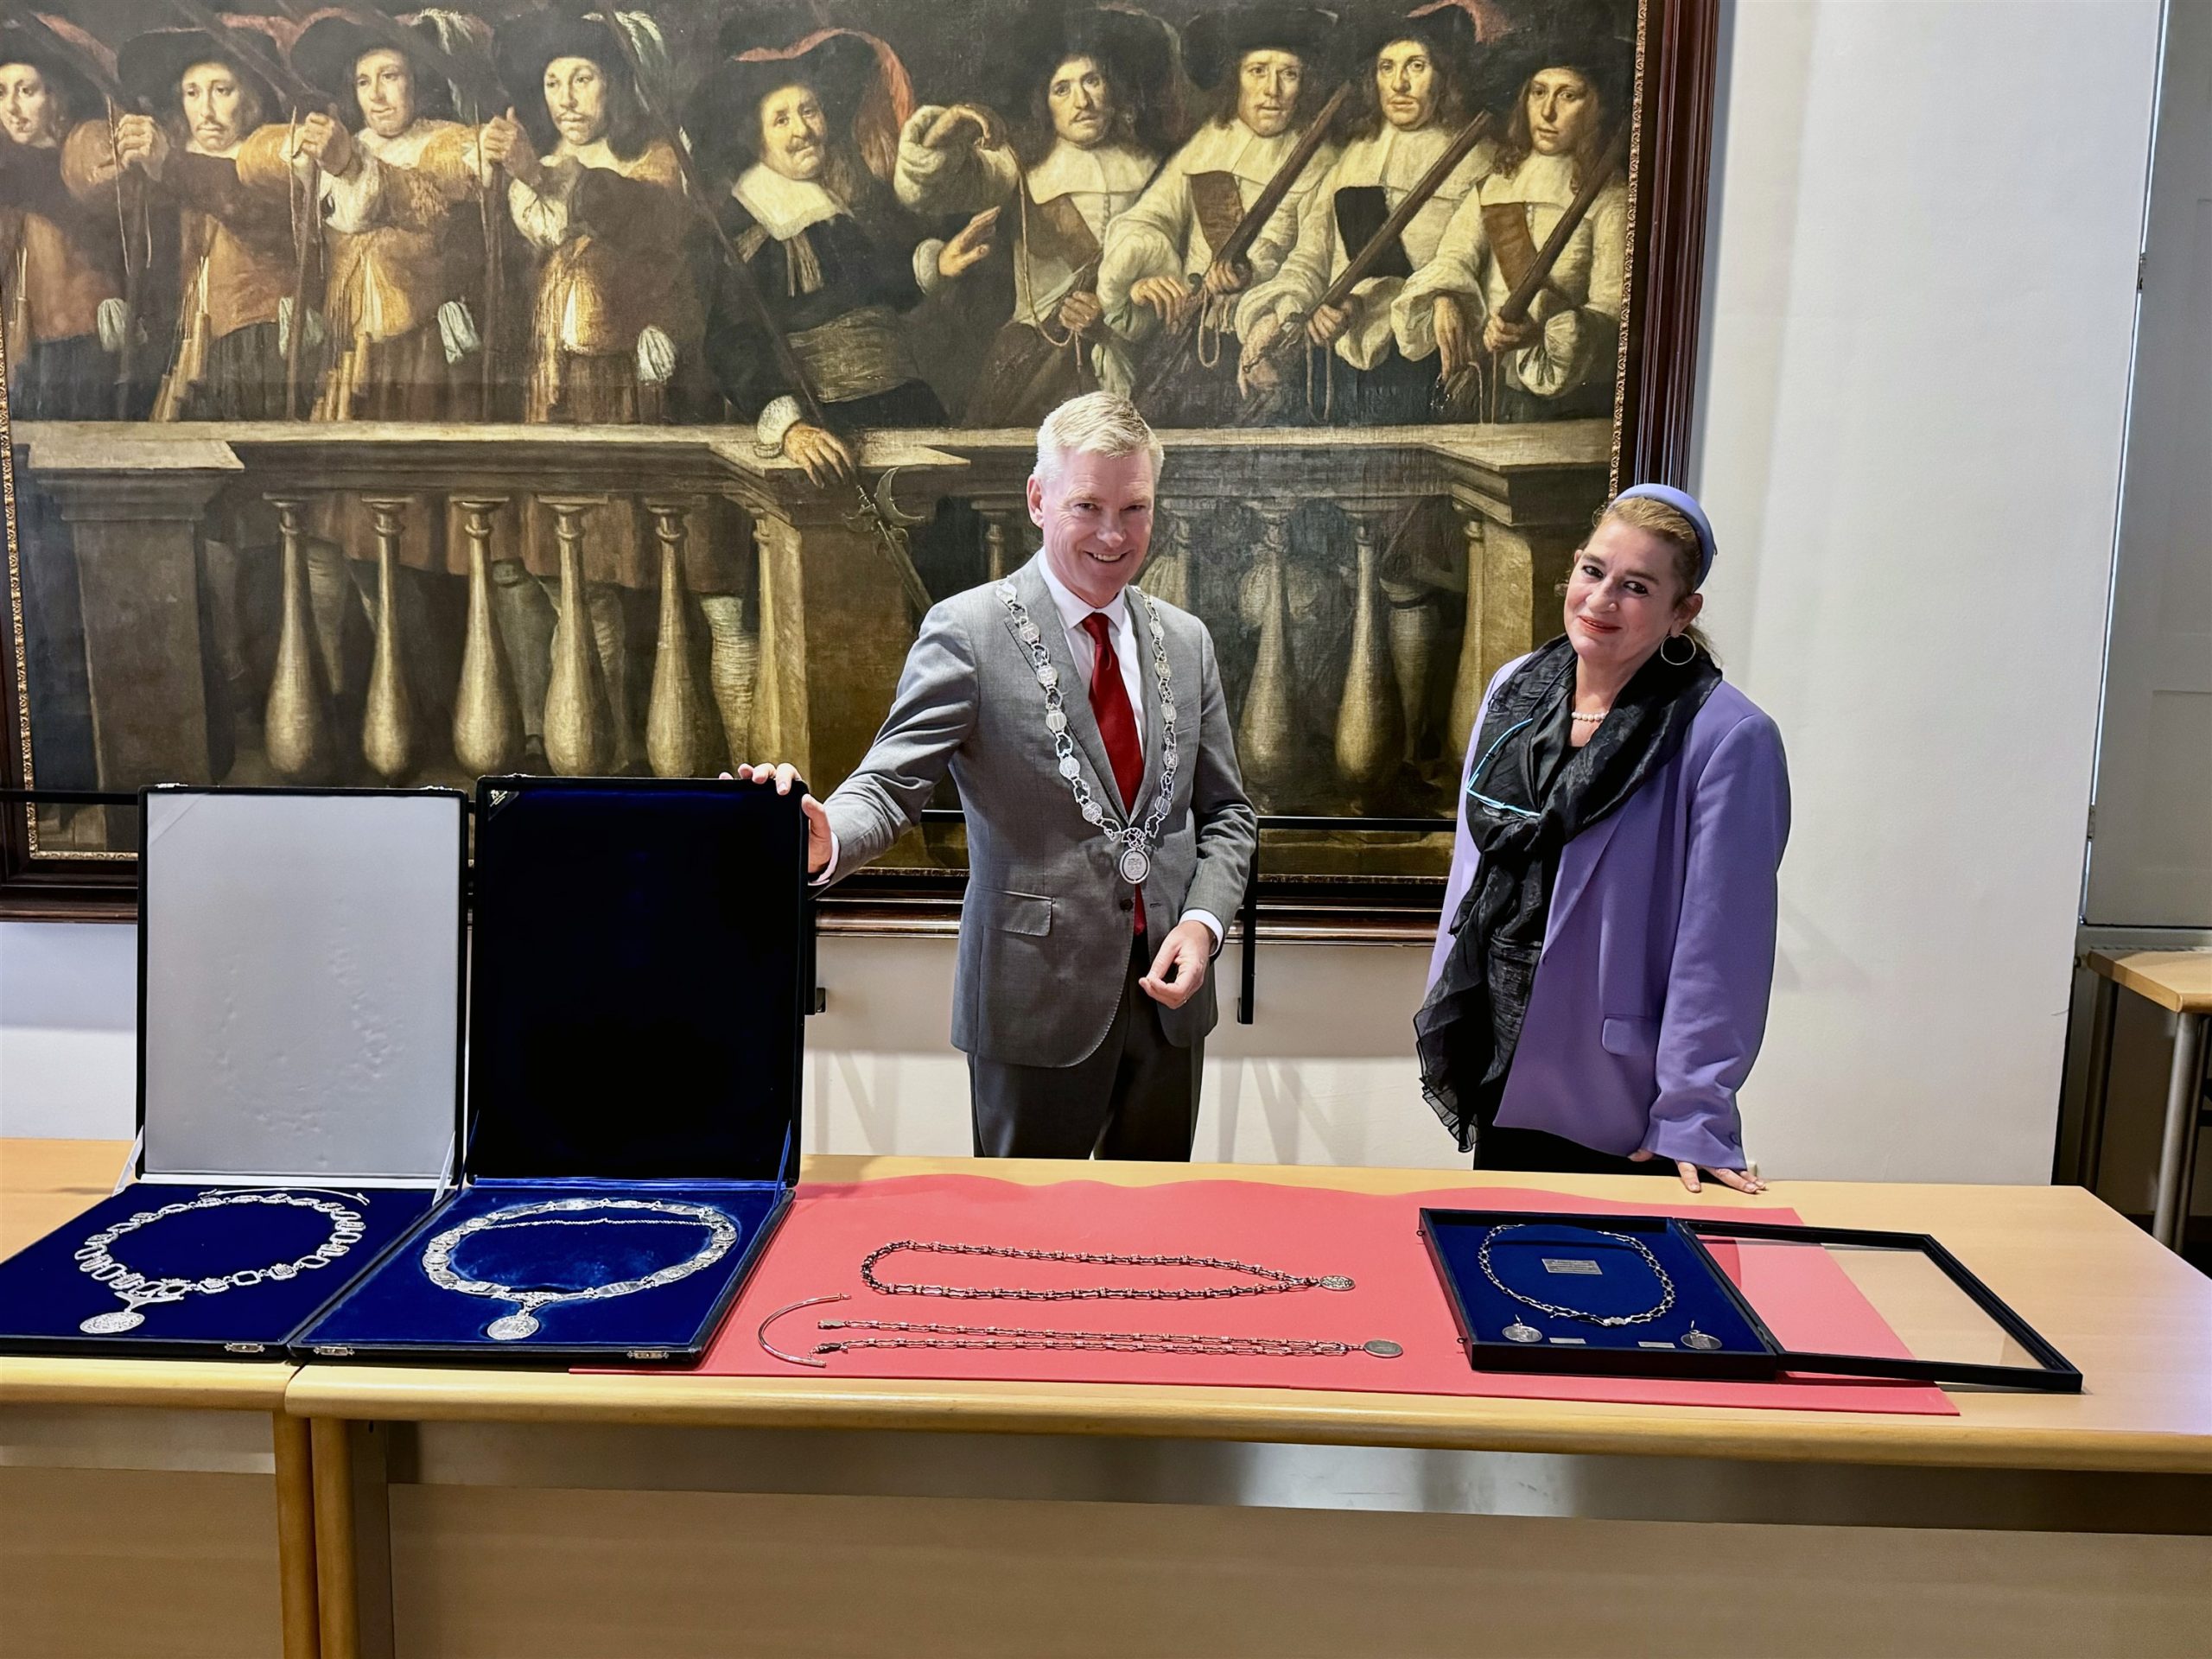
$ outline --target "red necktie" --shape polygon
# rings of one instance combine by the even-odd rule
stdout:
[[[1142,779],[1142,755],[1136,722],[1112,642],[1113,624],[1103,613],[1093,611],[1080,624],[1096,643],[1096,652],[1090,687],[1090,702],[1103,738],[1125,810],[1133,816]],[[1134,916],[1134,931],[1141,933],[1146,930],[1141,887]]]
[[[1080,624],[1096,643],[1096,658],[1089,690],[1090,702],[1110,760],[1125,810],[1133,812],[1142,777],[1141,747],[1134,714],[1112,642],[1113,624],[1104,613],[1094,611]]]

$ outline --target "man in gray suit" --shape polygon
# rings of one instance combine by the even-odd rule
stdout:
[[[1209,966],[1242,894],[1257,832],[1255,812],[1243,794],[1213,643],[1200,620],[1132,587],[1147,554],[1162,448],[1131,403],[1103,391],[1065,403],[1046,419],[1027,496],[1044,549],[1013,576],[959,594],[931,608],[907,658],[890,714],[861,766],[822,804],[807,796],[810,869],[830,883],[878,858],[918,817],[948,767],[965,810],[970,864],[955,982],[952,1042],[969,1054],[976,1155],[1188,1159],[1194,1136],[1205,1038],[1217,1017]],[[741,766],[738,775],[793,784],[789,765]]]

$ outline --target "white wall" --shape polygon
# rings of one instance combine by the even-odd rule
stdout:
[[[1723,544],[1707,614],[1732,675],[1779,719],[1791,753],[1797,827],[1785,868],[1780,965],[1770,1045],[1745,1098],[1752,1149],[1770,1175],[2039,1182],[2049,1172],[2094,737],[2158,13],[2152,0],[1745,0],[1726,10],[1698,474]],[[1408,1019],[1420,991],[1421,952],[1391,948],[1277,946],[1263,950],[1260,1026],[1223,1028],[1213,1051],[1199,1155],[1271,1160],[1441,1164],[1454,1159],[1415,1087]],[[951,956],[944,941],[828,940],[822,963],[831,1009],[810,1026],[809,1143],[817,1149],[952,1152],[966,1148],[964,1067],[944,1044]],[[131,952],[128,929],[0,927],[0,1134],[128,1133]]]
[[[1780,963],[1769,1045],[1745,1100],[1759,1155],[1770,1173],[1990,1180],[2048,1179],[2092,761],[2159,16],[2156,0],[1744,1],[1730,13],[1699,480],[1722,543],[1706,613],[1731,674],[1778,719],[1790,753],[1796,829],[1784,868]]]
[[[1426,950],[1370,945],[1262,949],[1258,990],[1262,1024],[1236,1026],[1232,1011],[1239,958],[1234,945],[1217,963],[1229,1001],[1210,1052],[1198,1157],[1227,1161],[1449,1166],[1459,1161],[1451,1141],[1421,1101],[1410,1051],[1410,1015],[1421,995]],[[965,1061],[947,1046],[953,951],[950,940],[830,938],[822,940],[818,970],[829,999],[826,1013],[809,1021],[804,1145],[810,1151],[965,1154],[970,1149]],[[0,1135],[128,1138],[134,1131],[134,929],[124,925],[0,925]]]

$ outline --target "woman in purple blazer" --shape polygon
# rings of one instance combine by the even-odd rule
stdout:
[[[1726,683],[1695,623],[1715,548],[1709,521],[1692,497],[1662,486],[1640,485],[1615,498],[1574,559],[1565,593],[1565,634],[1502,669],[1491,683],[1467,753],[1454,857],[1425,1002],[1415,1021],[1425,1095],[1478,1167],[1663,1173],[1673,1168],[1694,1192],[1701,1169],[1740,1192],[1764,1188],[1746,1170],[1736,1096],[1760,1048],[1777,944],[1777,874],[1789,824],[1786,761],[1775,721]]]

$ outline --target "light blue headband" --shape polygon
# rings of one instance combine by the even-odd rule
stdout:
[[[1716,550],[1713,528],[1702,507],[1694,497],[1675,487],[1656,483],[1640,483],[1622,490],[1614,500],[1639,498],[1654,499],[1682,513],[1691,523],[1699,540],[1700,557],[1696,586],[1701,586],[1713,563]]]

